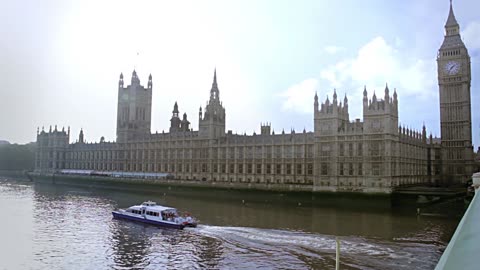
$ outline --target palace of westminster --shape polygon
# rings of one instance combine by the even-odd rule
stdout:
[[[469,54],[460,36],[460,29],[450,4],[444,39],[437,56],[441,134],[441,138],[427,136],[425,125],[419,132],[399,126],[397,93],[386,86],[383,97],[374,95],[369,99],[367,89],[363,89],[363,122],[358,119],[351,121],[349,117],[349,104],[346,96],[341,100],[334,91],[332,100],[319,101],[315,93],[313,105],[314,130],[276,134],[272,132],[269,124],[262,125],[260,134],[238,135],[226,130],[226,112],[221,100],[215,72],[208,102],[203,111],[200,106],[198,131],[194,131],[185,113],[181,115],[175,102],[169,132],[151,134],[152,78],[150,74],[146,88],[141,85],[138,75],[133,71],[130,85],[125,86],[123,74],[119,75],[116,142],[105,142],[103,138],[97,143],[85,143],[82,130],[77,142],[70,144],[70,130],[37,131],[36,171],[40,173],[51,173],[63,169],[137,172],[171,173],[178,180],[218,182],[240,186],[245,185],[288,186],[293,190],[332,191],[389,192],[395,187],[408,184],[429,183],[445,184],[467,181],[478,168],[472,143],[471,98],[471,67]]]

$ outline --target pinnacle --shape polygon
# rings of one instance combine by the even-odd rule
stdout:
[[[448,18],[445,27],[454,26],[458,25],[458,21],[457,23],[453,10],[453,8],[452,1],[450,0],[450,8]]]

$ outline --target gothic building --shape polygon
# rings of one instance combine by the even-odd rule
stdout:
[[[116,142],[85,143],[83,129],[77,142],[70,144],[70,132],[54,130],[37,132],[36,172],[49,173],[64,169],[141,172],[165,172],[173,174],[179,180],[214,182],[224,186],[239,187],[255,186],[260,188],[317,191],[391,192],[393,188],[404,185],[452,180],[465,182],[473,170],[473,153],[471,135],[470,83],[470,62],[467,50],[460,38],[458,26],[451,7],[447,22],[445,39],[438,53],[438,73],[440,96],[441,126],[442,138],[428,137],[425,125],[420,132],[399,125],[399,102],[396,90],[391,91],[387,85],[378,98],[374,91],[370,98],[366,86],[363,91],[363,121],[349,118],[349,103],[346,95],[342,101],[334,89],[332,98],[321,102],[315,93],[313,110],[314,130],[275,134],[269,124],[261,124],[260,134],[238,135],[226,130],[226,111],[221,99],[215,70],[209,100],[205,108],[200,107],[198,131],[192,129],[185,113],[181,120],[178,103],[174,104],[168,133],[151,133],[152,77],[149,75],[147,87],[142,86],[137,73],[133,71],[130,85],[124,87],[123,73],[119,78]]]
[[[465,180],[472,175],[474,168],[474,155],[472,141],[471,98],[470,88],[471,86],[471,68],[470,57],[460,35],[460,27],[456,20],[451,3],[448,17],[445,27],[445,35],[444,40],[438,52],[437,59],[437,65],[439,89],[441,134],[442,156],[443,166],[442,170],[444,178],[461,179]]]

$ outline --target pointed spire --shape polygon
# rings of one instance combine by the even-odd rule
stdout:
[[[363,96],[366,97],[367,95],[366,84],[364,87]]]
[[[148,86],[149,89],[152,89],[153,85],[151,72],[149,75]]]
[[[79,143],[84,143],[84,135],[82,127],[79,135],[79,141],[78,139]]]
[[[214,76],[212,86],[210,93],[210,101],[219,101],[219,91],[217,83],[216,68],[215,68],[214,72]]]
[[[135,68],[132,73],[131,84],[138,83],[136,84],[140,84],[140,81],[138,77]]]
[[[123,77],[123,73],[120,74],[119,83],[119,88],[123,88],[124,82]]]
[[[334,89],[333,99],[334,101],[337,99],[337,95],[335,87]]]
[[[457,26],[458,24],[458,23],[455,17],[453,10],[452,0],[450,0],[450,8],[449,13],[445,27]]]
[[[173,111],[174,115],[175,113],[178,114],[179,113],[178,109],[178,105],[177,102],[175,102]]]
[[[346,93],[345,94],[344,101],[344,105],[347,106],[348,104],[348,99]]]
[[[214,70],[214,75],[213,84],[216,85],[217,85],[216,70],[216,66]]]

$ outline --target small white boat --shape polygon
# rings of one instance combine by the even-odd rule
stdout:
[[[180,229],[182,229],[185,227],[197,227],[197,222],[194,218],[187,214],[181,216],[175,208],[167,207],[159,205],[152,201],[148,201],[143,203],[140,205],[135,205],[130,207],[126,209],[120,209],[117,211],[112,211],[113,217],[116,218],[126,219],[165,227]]]

